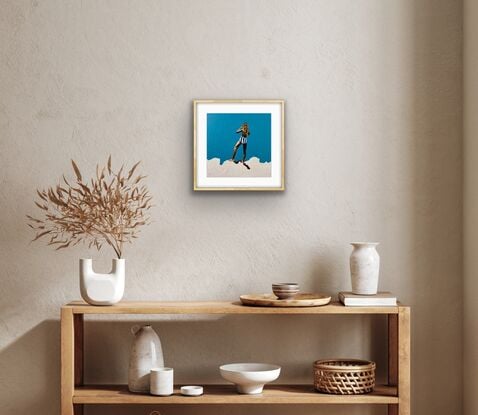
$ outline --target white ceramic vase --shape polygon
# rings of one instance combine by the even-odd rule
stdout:
[[[98,274],[93,271],[92,263],[92,259],[80,259],[80,289],[82,298],[88,303],[92,305],[111,305],[120,301],[123,297],[125,284],[125,259],[112,259],[112,271],[108,274]]]
[[[134,326],[131,330],[135,337],[131,348],[128,375],[128,387],[131,392],[146,393],[150,393],[150,375],[151,369],[164,367],[164,362],[161,344],[159,337],[149,324],[144,326]]]
[[[350,257],[350,266],[352,285],[352,290],[353,294],[364,295],[373,295],[377,293],[379,276],[380,258],[376,248],[379,243],[369,242],[358,242],[350,244],[354,247]]]

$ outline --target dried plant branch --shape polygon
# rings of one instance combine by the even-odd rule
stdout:
[[[33,242],[42,238],[49,238],[48,245],[56,246],[56,250],[74,246],[82,242],[87,243],[89,247],[94,247],[99,250],[106,244],[111,246],[118,258],[122,257],[124,243],[131,243],[137,236],[141,227],[150,223],[149,210],[152,206],[148,188],[141,183],[146,176],[134,174],[140,162],[138,162],[125,174],[123,165],[117,173],[113,171],[110,155],[106,167],[100,168],[97,164],[96,171],[96,176],[88,181],[83,181],[83,177],[76,163],[71,159],[72,166],[76,177],[76,184],[70,184],[63,174],[62,183],[54,187],[50,187],[45,190],[37,190],[38,199],[34,204],[41,210],[42,216],[38,218],[27,215],[29,222],[28,226],[35,230],[36,234]]]

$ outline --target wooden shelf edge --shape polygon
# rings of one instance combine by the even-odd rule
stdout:
[[[336,395],[322,394],[315,391],[312,385],[267,385],[262,395],[243,395],[236,393],[234,385],[204,385],[205,394],[198,397],[186,397],[181,395],[176,387],[174,394],[167,397],[161,397],[144,394],[129,393],[126,385],[88,385],[74,388],[73,404],[157,404],[202,405],[229,404],[233,405],[240,404],[398,404],[397,387],[382,385],[377,385],[375,391],[369,394],[359,395]]]
[[[269,315],[292,314],[305,315],[328,314],[383,314],[387,315],[394,314],[398,314],[401,308],[409,308],[400,304],[396,306],[388,307],[346,307],[338,302],[332,302],[328,305],[316,307],[292,307],[288,308],[280,307],[266,307],[244,306],[238,301],[203,301],[181,302],[169,301],[165,302],[143,301],[126,301],[110,306],[93,306],[80,301],[74,301],[62,307],[64,309],[71,309],[74,314],[260,314]]]

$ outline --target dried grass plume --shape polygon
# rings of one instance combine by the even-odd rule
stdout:
[[[57,250],[77,245],[81,242],[87,243],[89,247],[95,247],[99,250],[106,244],[112,247],[119,259],[122,257],[124,243],[130,243],[136,238],[140,228],[150,223],[149,210],[152,206],[148,189],[142,182],[146,176],[134,174],[140,162],[135,163],[127,173],[123,165],[116,173],[112,170],[111,155],[105,167],[101,168],[97,165],[95,178],[84,181],[80,170],[75,162],[71,161],[76,178],[76,183],[70,183],[63,174],[62,184],[43,190],[37,190],[38,200],[34,202],[40,210],[42,215],[38,218],[28,215],[29,225],[36,233],[34,241],[44,238],[48,239],[48,245],[53,245]]]

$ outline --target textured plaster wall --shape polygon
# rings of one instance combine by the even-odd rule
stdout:
[[[29,244],[31,234],[25,224],[25,214],[33,212],[34,189],[54,183],[61,174],[70,171],[69,158],[75,158],[86,173],[111,153],[116,163],[142,160],[155,199],[154,222],[127,252],[126,299],[163,300],[236,299],[240,293],[268,290],[272,281],[296,280],[306,289],[333,292],[349,288],[348,258],[351,240],[379,240],[382,265],[380,288],[392,290],[413,307],[413,414],[461,414],[462,287],[461,82],[461,2],[448,0],[382,0],[298,1],[292,0],[218,1],[2,1],[0,9],[0,396],[2,415],[34,413],[45,415],[59,413],[59,306],[78,297],[78,257],[94,255],[99,271],[108,269],[111,252],[97,253],[81,248],[57,253],[40,243]],[[219,382],[218,364],[233,361],[269,361],[283,365],[282,381],[311,382],[311,363],[317,358],[344,356],[371,358],[378,362],[380,379],[385,376],[385,321],[379,318],[311,317],[227,317],[155,320],[154,324],[161,336],[167,364],[175,367],[178,382]],[[193,98],[284,98],[286,102],[286,192],[274,194],[196,194],[192,192],[192,103]],[[87,381],[126,382],[130,320],[87,321]],[[275,408],[277,414],[384,414],[387,408],[282,408]],[[163,414],[260,414],[265,408],[162,409]],[[88,414],[147,414],[152,408],[90,408]]]

